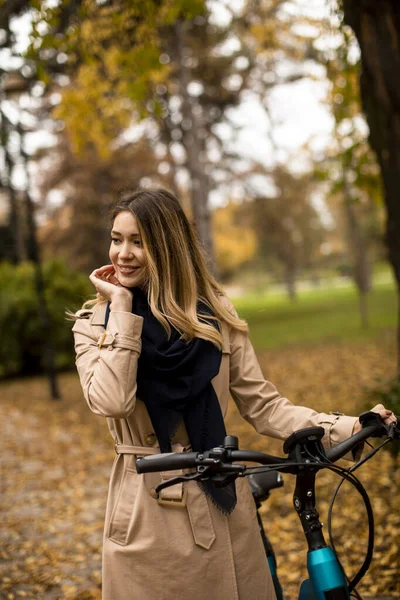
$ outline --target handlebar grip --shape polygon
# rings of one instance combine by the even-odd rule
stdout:
[[[193,468],[196,466],[197,453],[193,452],[187,452],[183,453],[167,453],[151,455],[136,459],[136,468],[138,474],[153,472],[160,472]]]
[[[348,438],[334,447],[326,450],[326,456],[331,462],[335,462],[341,458],[343,458],[347,453],[351,451],[368,438],[371,437],[376,437],[379,429],[380,425],[376,423],[365,426],[359,432]]]
[[[363,429],[370,426],[375,426],[375,433],[370,435],[372,437],[380,437],[386,433],[386,429],[382,419],[378,413],[371,411],[365,411],[359,415],[359,420],[361,424]]]

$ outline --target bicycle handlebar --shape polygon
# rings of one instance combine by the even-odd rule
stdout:
[[[198,465],[211,466],[218,464],[218,458],[210,456],[217,448],[213,450],[207,451],[203,453],[190,452],[178,453],[167,453],[147,456],[137,459],[137,473],[143,473],[159,471],[168,471],[195,468]],[[229,450],[223,460],[229,463],[243,461],[254,462],[266,465],[275,465],[279,463],[283,471],[288,472],[289,466],[285,466],[289,460],[258,452],[241,450]],[[219,466],[218,471],[224,470],[222,464],[222,470]]]
[[[196,467],[196,460],[199,453],[193,452],[185,452],[181,453],[167,453],[151,455],[136,459],[137,473],[144,473],[160,471],[167,471],[191,468]]]
[[[167,453],[145,456],[136,460],[137,473],[191,469],[201,466],[208,467],[218,473],[233,471],[232,462],[252,462],[272,467],[279,472],[295,474],[298,472],[298,465],[294,463],[292,458],[284,458],[249,450],[238,450],[220,447],[201,453],[197,452]],[[340,459],[370,437],[380,437],[384,434],[388,437],[400,437],[400,430],[397,424],[386,426],[375,413],[368,411],[362,415],[371,414],[377,416],[372,418],[373,423],[365,426],[357,433],[325,452],[327,461],[319,463],[321,468]],[[313,466],[317,466],[314,462]]]

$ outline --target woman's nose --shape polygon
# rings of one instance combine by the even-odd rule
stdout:
[[[128,246],[124,244],[120,249],[120,256],[124,258],[131,258],[133,257],[133,253],[129,248]]]

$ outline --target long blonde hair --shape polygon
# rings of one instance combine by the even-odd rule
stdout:
[[[128,188],[121,192],[119,199],[111,209],[109,215],[111,227],[118,213],[129,211],[135,216],[147,259],[148,277],[147,289],[149,306],[153,314],[170,335],[172,325],[181,335],[183,340],[189,341],[196,337],[208,340],[221,349],[222,345],[222,337],[220,331],[210,324],[204,322],[203,318],[212,319],[218,322],[224,321],[236,329],[244,331],[248,330],[247,324],[232,313],[221,301],[226,294],[210,273],[203,253],[193,229],[176,197],[164,188],[137,188],[133,190]],[[197,304],[200,299],[212,312],[214,316],[198,314]],[[86,301],[82,308],[90,308],[108,299],[99,296],[95,299]]]

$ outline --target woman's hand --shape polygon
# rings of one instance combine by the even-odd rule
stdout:
[[[106,265],[93,271],[89,277],[96,289],[98,298],[100,296],[111,301],[110,309],[131,312],[132,306],[132,293],[119,282],[115,275],[115,270],[113,265]]]
[[[378,414],[386,425],[388,425],[393,422],[396,422],[397,420],[395,416],[391,410],[386,409],[382,404],[378,404],[373,408],[369,410]],[[362,427],[359,419],[354,426],[353,434],[354,434],[360,431]]]

